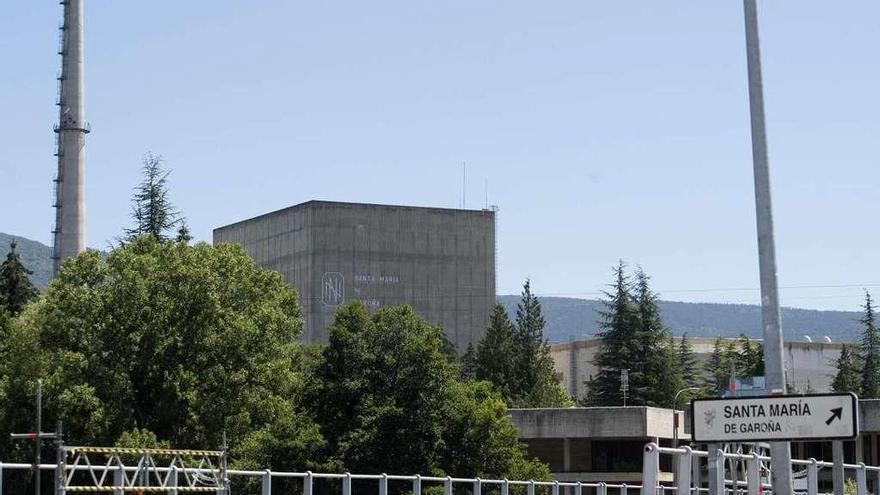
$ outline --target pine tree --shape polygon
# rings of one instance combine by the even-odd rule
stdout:
[[[763,376],[764,372],[763,345],[758,342],[752,342],[745,334],[741,334],[739,339],[740,345],[740,351],[736,358],[736,367],[738,376],[746,377]]]
[[[730,365],[731,359],[735,359],[736,352],[731,342],[727,342],[720,336],[714,341],[713,351],[705,365],[704,369],[705,378],[703,382],[704,394],[722,396],[728,387],[728,382],[730,375]]]
[[[490,323],[483,338],[477,347],[475,358],[475,375],[477,379],[490,382],[501,394],[510,405],[512,401],[513,393],[516,388],[516,357],[514,345],[514,328],[503,305],[496,304],[490,316]]]
[[[675,396],[679,391],[690,386],[685,379],[682,364],[679,359],[678,348],[670,334],[667,340],[662,343],[659,349],[654,351],[659,357],[659,370],[663,370],[661,374],[654,372],[653,377],[657,384],[656,388],[648,397],[648,406],[671,408],[675,406],[681,407],[681,404],[673,404]]]
[[[861,389],[861,398],[868,399],[880,398],[880,335],[876,326],[873,302],[870,293],[866,292],[864,308],[864,316],[859,321],[864,326],[861,349],[862,366]]]
[[[5,260],[0,266],[0,302],[11,315],[15,316],[19,314],[29,302],[37,297],[38,291],[28,277],[33,273],[24,266],[19,255],[16,251],[17,243],[13,240],[10,245],[10,250]]]
[[[699,371],[693,347],[690,343],[686,332],[684,333],[679,343],[678,350],[678,359],[681,366],[683,382],[686,387],[695,387],[699,386],[701,377]]]
[[[192,236],[190,232],[189,228],[185,220],[181,219],[179,228],[178,228],[176,240],[178,242],[188,244],[192,240]]]
[[[545,323],[539,301],[530,291],[530,280],[526,279],[516,313],[516,324],[514,336],[515,353],[518,358],[517,363],[519,382],[519,390],[524,391],[531,390],[538,381],[538,363],[539,351],[545,345],[543,331]]]
[[[461,377],[465,381],[474,379],[476,375],[476,352],[472,343],[469,343],[464,354],[461,359],[461,363],[460,367]]]
[[[125,241],[130,242],[138,236],[147,234],[161,240],[168,239],[168,233],[183,222],[178,211],[173,207],[168,196],[167,179],[170,172],[163,169],[161,156],[150,153],[143,159],[143,180],[135,189],[132,200],[133,204],[131,216],[135,223],[134,227],[125,230]]]
[[[836,392],[852,392],[860,395],[860,372],[857,354],[851,351],[845,343],[841,349],[841,353],[839,357],[836,361],[836,367],[837,371],[832,382],[832,390]]]
[[[669,406],[676,392],[683,388],[682,371],[670,333],[663,323],[660,311],[657,305],[657,295],[649,288],[649,278],[639,266],[635,274],[634,294],[637,318],[636,322],[635,343],[637,350],[637,358],[629,362],[632,405]]]
[[[524,284],[520,302],[517,307],[516,322],[513,340],[515,380],[511,392],[512,405],[519,407],[548,407],[569,405],[572,400],[561,386],[557,378],[554,365],[544,333],[545,321],[543,317],[540,303],[535,295],[531,293],[530,280],[527,279]]]
[[[615,281],[605,293],[604,310],[599,311],[600,319],[599,323],[600,331],[597,335],[601,342],[594,359],[594,364],[597,368],[597,373],[593,378],[589,392],[591,401],[597,405],[622,405],[622,399],[620,378],[621,370],[628,368],[632,362],[641,358],[636,341],[636,330],[638,326],[638,317],[628,277],[625,272],[626,266],[621,260],[613,270]]]

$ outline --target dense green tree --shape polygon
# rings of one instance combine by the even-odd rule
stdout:
[[[145,428],[136,428],[123,432],[116,441],[114,446],[122,448],[173,448],[169,441],[165,440],[161,440],[151,431]]]
[[[477,348],[476,355],[476,378],[490,382],[493,386],[508,402],[512,402],[514,392],[518,390],[516,372],[517,374],[516,356],[514,340],[514,328],[503,305],[496,303],[491,314],[489,326]]]
[[[719,336],[715,341],[712,354],[704,364],[703,394],[721,396],[728,391],[730,384],[731,370],[733,369],[738,377],[764,376],[763,347],[761,343],[751,341],[745,334],[741,334],[738,340],[723,339]]]
[[[529,278],[524,283],[520,302],[517,306],[514,339],[517,371],[518,387],[520,391],[530,390],[538,380],[538,361],[541,348],[545,345],[543,331],[545,324],[540,303],[535,295],[531,294]]]
[[[721,396],[728,390],[730,377],[731,364],[735,364],[739,354],[736,349],[734,341],[726,340],[719,336],[714,342],[713,351],[704,366],[704,372],[703,393],[707,395]]]
[[[657,304],[657,295],[650,289],[649,278],[641,268],[637,268],[633,288],[636,312],[636,321],[635,344],[639,358],[629,362],[632,404],[671,407],[673,398],[677,391],[684,388],[682,370],[670,332],[663,324],[660,310]]]
[[[701,376],[693,347],[688,338],[688,334],[684,332],[678,346],[678,360],[681,366],[682,378],[686,387],[698,387],[701,383]]]
[[[641,357],[636,337],[636,331],[638,327],[638,315],[624,263],[621,260],[613,270],[615,281],[605,293],[607,299],[603,302],[605,309],[599,312],[600,319],[599,324],[600,330],[597,335],[601,342],[593,362],[599,370],[593,378],[589,394],[591,402],[597,405],[622,405],[621,380],[621,371],[628,368]],[[641,377],[635,377],[638,383]],[[631,372],[630,381],[634,378]]]
[[[463,380],[473,380],[476,376],[477,365],[476,360],[476,350],[472,343],[469,343],[461,359],[460,367],[461,369],[460,373]]]
[[[188,226],[185,220],[181,220],[177,233],[176,239],[178,242],[189,243],[193,239]]]
[[[38,366],[38,345],[37,336],[23,327],[18,320],[12,318],[4,308],[0,306],[0,431],[7,432],[34,431],[34,395],[36,382],[39,377]],[[32,447],[25,442],[11,441],[8,434],[0,435],[0,459],[11,461],[27,459],[31,455]]]
[[[360,301],[341,305],[330,328],[329,343],[323,351],[323,361],[316,369],[315,382],[309,394],[315,416],[327,441],[327,452],[335,466],[354,472],[406,472],[511,477],[529,472],[549,474],[542,465],[526,460],[501,397],[479,381],[460,382],[455,364],[442,352],[443,330],[425,322],[408,306],[382,308],[371,315]]]
[[[0,266],[0,304],[13,316],[18,315],[28,303],[34,300],[38,295],[38,291],[28,277],[33,273],[22,264],[19,254],[15,251],[18,244],[13,240],[10,245],[10,250],[5,260]]]
[[[574,404],[572,397],[562,386],[556,373],[554,364],[548,345],[540,348],[536,364],[537,369],[536,380],[530,390],[523,390],[519,398],[513,402],[512,407],[533,408],[568,407]]]
[[[170,200],[168,192],[167,181],[170,171],[165,170],[162,165],[163,161],[161,156],[149,153],[144,157],[142,170],[143,178],[140,184],[135,187],[132,199],[132,209],[131,216],[134,223],[133,227],[125,230],[125,241],[130,242],[141,235],[147,234],[161,240],[169,238],[175,231],[175,227],[182,227],[184,232],[177,231],[177,237],[182,238],[189,235],[188,231],[179,212],[175,209]]]
[[[559,383],[547,341],[544,336],[545,321],[543,317],[540,303],[535,295],[531,293],[530,282],[528,278],[524,284],[521,300],[517,307],[516,322],[513,341],[514,387],[510,399],[511,405],[518,407],[554,407],[567,406],[572,403],[570,397]]]
[[[300,365],[303,360],[302,346],[296,342],[302,328],[297,293],[275,272],[258,268],[242,247],[230,244],[190,246],[145,235],[111,252],[106,261],[95,251],[88,251],[66,262],[41,299],[21,315],[20,322],[27,335],[37,336],[40,355],[31,369],[11,372],[11,381],[43,377],[46,421],[64,418],[66,436],[73,443],[105,445],[155,435],[157,440],[181,448],[218,446],[224,431],[228,434],[232,455],[240,466],[296,470],[309,466],[322,444],[317,425],[303,412],[301,403],[306,376]]]
[[[448,421],[442,431],[442,446],[438,463],[442,473],[454,476],[504,477],[516,479],[550,480],[552,476],[547,465],[526,456],[524,445],[519,442],[518,433],[512,422],[504,400],[486,381],[452,384],[445,411]]]
[[[8,433],[34,431],[34,415],[35,409],[34,398],[36,382],[39,376],[38,367],[38,347],[37,336],[22,326],[17,319],[13,319],[4,308],[0,306],[0,431],[8,432],[0,436],[0,458],[7,462],[12,461],[30,462],[33,455],[33,442],[12,441]],[[32,472],[3,477],[4,489],[12,493],[32,493]]]
[[[854,352],[845,343],[841,349],[840,355],[836,361],[835,366],[837,371],[832,382],[832,390],[836,392],[852,392],[860,395],[861,383],[860,368],[858,355]]]
[[[868,399],[880,398],[880,334],[875,322],[875,314],[871,294],[866,291],[863,317],[859,320],[863,327],[861,347],[862,372],[861,387],[861,398]]]
[[[741,334],[739,338],[740,349],[739,352],[735,357],[737,375],[742,377],[764,376],[764,366],[763,345],[759,342],[754,342],[749,339],[747,335]]]

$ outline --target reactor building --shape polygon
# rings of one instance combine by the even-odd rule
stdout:
[[[304,320],[304,342],[327,341],[329,326],[339,305],[347,301],[360,300],[370,309],[407,303],[426,320],[443,328],[448,338],[461,352],[471,343],[477,344],[486,329],[495,300],[496,266],[495,211],[415,207],[322,201],[310,201],[218,228],[213,231],[213,243],[239,243],[247,250],[259,266],[280,272],[300,294]]]

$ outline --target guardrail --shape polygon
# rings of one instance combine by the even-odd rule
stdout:
[[[660,447],[654,443],[645,445],[641,495],[653,495],[673,493],[677,495],[690,495],[709,492],[695,475],[700,473],[700,459],[706,458],[706,463],[715,462],[716,466],[709,466],[708,473],[715,476],[715,480],[708,480],[710,484],[719,487],[719,492],[725,493],[744,492],[749,495],[769,494],[773,492],[768,478],[760,473],[770,462],[770,457],[757,454],[726,453],[719,449],[712,460],[707,451],[694,450],[689,447],[672,448]],[[833,468],[834,463],[812,459],[804,460],[793,459],[791,467],[804,474],[805,484],[802,490],[795,490],[797,494],[818,495],[819,480],[818,473],[820,468]],[[845,464],[843,466],[845,476],[848,471],[856,484],[856,495],[867,495],[867,476],[870,471],[880,478],[880,466],[868,466],[863,463],[853,464]],[[673,457],[675,469],[675,486],[661,486],[659,482],[659,460],[661,455],[669,455]],[[726,469],[725,463],[729,460],[734,460],[745,464],[745,480],[729,479],[725,477]]]
[[[650,443],[644,449],[642,485],[630,485],[619,483],[546,481],[472,478],[389,474],[373,474],[290,472],[265,470],[225,470],[227,491],[206,485],[201,491],[231,494],[230,481],[252,480],[258,484],[260,495],[273,495],[273,482],[293,479],[303,495],[316,495],[315,482],[321,480],[333,480],[336,485],[332,491],[344,495],[353,495],[353,482],[358,482],[357,492],[389,495],[389,483],[406,483],[408,492],[414,495],[422,495],[427,487],[442,487],[442,495],[452,495],[463,492],[469,495],[483,495],[484,491],[500,495],[511,495],[511,487],[518,487],[514,492],[526,495],[584,495],[589,492],[599,495],[695,495],[710,493],[700,473],[702,468],[712,462],[717,463],[707,471],[716,478],[708,483],[720,488],[717,495],[733,494],[766,495],[772,492],[769,482],[769,457],[756,454],[726,453],[719,449],[710,459],[709,452],[691,449],[690,447],[669,448]],[[150,467],[153,472],[174,474],[157,480],[167,480],[148,487],[139,487],[144,491],[176,494],[194,490],[194,486],[176,486],[179,474],[198,474],[215,473],[217,469],[192,468],[176,466],[166,467]],[[792,467],[803,475],[804,487],[794,493],[810,495],[819,495],[819,469],[834,467],[832,462],[810,459],[792,461]],[[880,481],[880,467],[860,464],[843,464],[844,469],[856,483],[857,495],[868,495],[867,484],[868,473],[874,473]],[[676,482],[675,486],[664,486],[659,483],[659,463],[661,455],[673,456]],[[2,495],[4,472],[12,470],[29,471],[35,469],[32,463],[0,463],[0,495]],[[726,463],[731,460],[744,463],[745,480],[729,479]],[[103,485],[96,479],[93,488],[79,487],[79,491],[90,491],[123,494],[118,483]],[[142,471],[144,466],[118,466],[108,467],[118,480],[126,473]],[[67,465],[62,467],[68,471],[89,472],[89,466]],[[56,472],[57,464],[40,464],[40,470]],[[56,495],[64,495],[65,489],[56,485]]]
[[[562,489],[567,489],[569,495],[583,495],[585,489],[594,490],[597,495],[633,495],[641,491],[643,486],[597,482],[575,482],[493,479],[384,474],[321,473],[306,472],[288,472],[265,470],[243,470],[227,469],[226,474],[232,482],[236,478],[259,479],[261,495],[272,495],[273,480],[296,479],[301,483],[302,495],[315,495],[315,481],[320,480],[335,480],[341,483],[340,495],[353,495],[352,486],[354,481],[366,481],[375,482],[376,495],[389,495],[389,482],[408,482],[412,495],[423,495],[423,490],[429,486],[442,486],[444,495],[455,495],[457,486],[470,495],[483,495],[484,488],[501,495],[510,495],[510,487],[523,487],[526,495],[539,495],[538,491],[551,495],[563,495]],[[33,470],[33,463],[0,463],[0,495],[3,494],[3,473],[8,470]],[[155,485],[148,487],[139,487],[142,491],[167,493],[175,495],[188,489],[184,486],[176,487],[172,485]],[[157,472],[202,473],[210,470],[197,468],[159,467],[151,469]],[[79,487],[77,491],[89,491],[122,494],[118,485],[98,486],[97,480],[94,489],[89,490]],[[123,472],[136,472],[144,468],[136,466],[109,467],[109,472],[118,472],[117,479]],[[55,471],[57,464],[40,464],[40,470]],[[67,470],[88,471],[88,466],[67,466]],[[56,488],[55,494],[63,495],[64,491]],[[176,475],[166,479],[177,480]]]

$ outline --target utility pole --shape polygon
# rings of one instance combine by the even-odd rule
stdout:
[[[771,394],[784,394],[786,390],[783,360],[782,335],[778,290],[768,159],[757,17],[756,0],[743,0],[744,8],[752,146],[760,275],[766,384]],[[792,494],[792,482],[790,442],[771,442],[772,486],[774,494]]]

